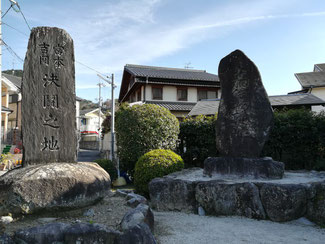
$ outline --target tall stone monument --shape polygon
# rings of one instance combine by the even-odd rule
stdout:
[[[282,178],[284,171],[284,163],[274,161],[270,158],[259,158],[261,152],[272,127],[273,117],[273,112],[267,94],[265,90],[258,70],[254,63],[240,50],[236,50],[221,60],[219,66],[219,76],[221,84],[221,98],[216,125],[216,144],[221,157],[215,158],[208,158],[205,162],[205,173],[211,175],[212,173],[231,174],[235,174],[243,176],[248,176],[270,178]]]
[[[43,27],[33,28],[30,37],[24,64],[24,72],[22,86],[22,130],[24,150],[24,157],[23,155],[24,166],[28,165],[52,163],[55,162],[76,162],[76,149],[77,145],[76,134],[75,82],[74,50],[72,38],[64,30],[57,28]]]
[[[22,85],[22,127],[24,152],[23,167],[11,171],[0,177],[0,216],[10,213],[16,215],[72,208],[77,208],[91,205],[106,196],[111,184],[110,176],[103,168],[92,162],[84,162],[76,163],[76,153],[77,149],[76,132],[75,85],[75,74],[73,40],[64,30],[53,27],[38,27],[32,29],[24,64],[24,73]]]

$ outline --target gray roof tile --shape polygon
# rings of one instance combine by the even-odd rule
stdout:
[[[190,110],[194,107],[196,103],[188,102],[177,102],[159,101],[145,101],[146,104],[156,104],[156,105],[164,107],[170,110],[171,111],[192,111]]]
[[[316,87],[321,87],[325,86],[325,72],[307,72],[303,73],[299,73],[295,74],[296,77],[300,83],[303,88]]]
[[[149,66],[135,65],[128,64],[125,66],[125,70],[126,70],[132,74],[137,77],[142,77],[159,78],[170,79],[187,80],[204,81],[208,81],[219,82],[219,79],[217,75],[209,73],[203,70],[183,69],[174,68],[160,67]]]
[[[22,80],[20,77],[4,73],[1,74],[8,79],[10,81],[18,88],[20,89],[21,88],[21,84]]]
[[[308,93],[304,93],[302,94],[294,94],[286,95],[270,96],[269,99],[272,106],[272,107],[283,106],[306,105],[325,105],[325,101],[319,98],[312,94]],[[205,115],[213,115],[218,112],[219,102],[220,104],[220,99],[216,99],[218,100],[213,100],[199,101],[190,112],[188,115],[190,116]]]
[[[323,64],[318,64],[314,65],[318,67],[316,68],[320,71],[324,71],[325,73],[325,63],[321,63]]]

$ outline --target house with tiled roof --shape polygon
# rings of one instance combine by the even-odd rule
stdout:
[[[311,110],[315,106],[325,106],[325,101],[310,93],[302,93],[300,94],[293,94],[283,95],[269,96],[269,100],[273,109],[275,110],[288,109],[298,109],[302,108]],[[189,116],[194,117],[199,115],[214,116],[218,111],[220,99],[215,99],[213,100],[203,100],[198,102],[193,108],[188,115]]]
[[[294,92],[292,93],[310,93],[320,98],[321,99],[325,100],[325,63],[321,63],[323,64],[316,64],[315,63],[313,72],[296,73],[295,76],[301,85],[302,89],[300,91]],[[312,110],[316,112],[318,112],[325,111],[325,108],[322,106],[313,106]]]
[[[126,64],[124,69],[119,97],[119,103],[127,102],[131,104],[135,103],[146,104],[156,104],[170,110],[176,117],[180,118],[187,115],[198,101],[205,99],[217,99],[220,95],[220,84],[218,76],[214,74],[206,72],[205,70],[185,69],[161,67]]]

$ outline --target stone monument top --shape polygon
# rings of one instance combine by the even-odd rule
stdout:
[[[284,163],[274,161],[270,158],[259,158],[261,152],[271,130],[273,122],[273,112],[266,92],[262,83],[262,80],[258,70],[254,63],[240,50],[235,50],[220,61],[218,73],[221,85],[221,97],[216,125],[216,144],[221,157],[206,159],[204,163],[204,170],[205,174],[212,175],[213,173],[230,174],[235,174],[241,176],[252,176],[255,178],[282,178],[284,171]]]
[[[258,70],[254,63],[240,50],[235,50],[220,61],[218,72],[221,84],[221,99],[219,107],[218,116],[216,127],[216,138],[217,148],[222,156],[243,157],[259,157],[272,126],[273,116],[272,108],[265,90]]]
[[[24,153],[23,157],[24,165],[43,164],[58,162],[76,162],[76,150],[77,146],[76,133],[75,83],[74,48],[72,39],[67,32],[59,28],[43,27],[32,28],[29,40],[28,47],[24,63],[24,70],[22,86],[22,133],[23,137]]]

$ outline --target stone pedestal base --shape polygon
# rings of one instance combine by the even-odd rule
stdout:
[[[210,157],[205,160],[204,165],[204,174],[211,176],[214,174],[230,174],[237,175],[241,177],[265,178],[276,179],[282,179],[284,172],[284,164],[281,162],[275,161],[271,158],[267,157],[263,158],[244,158],[222,157]]]

